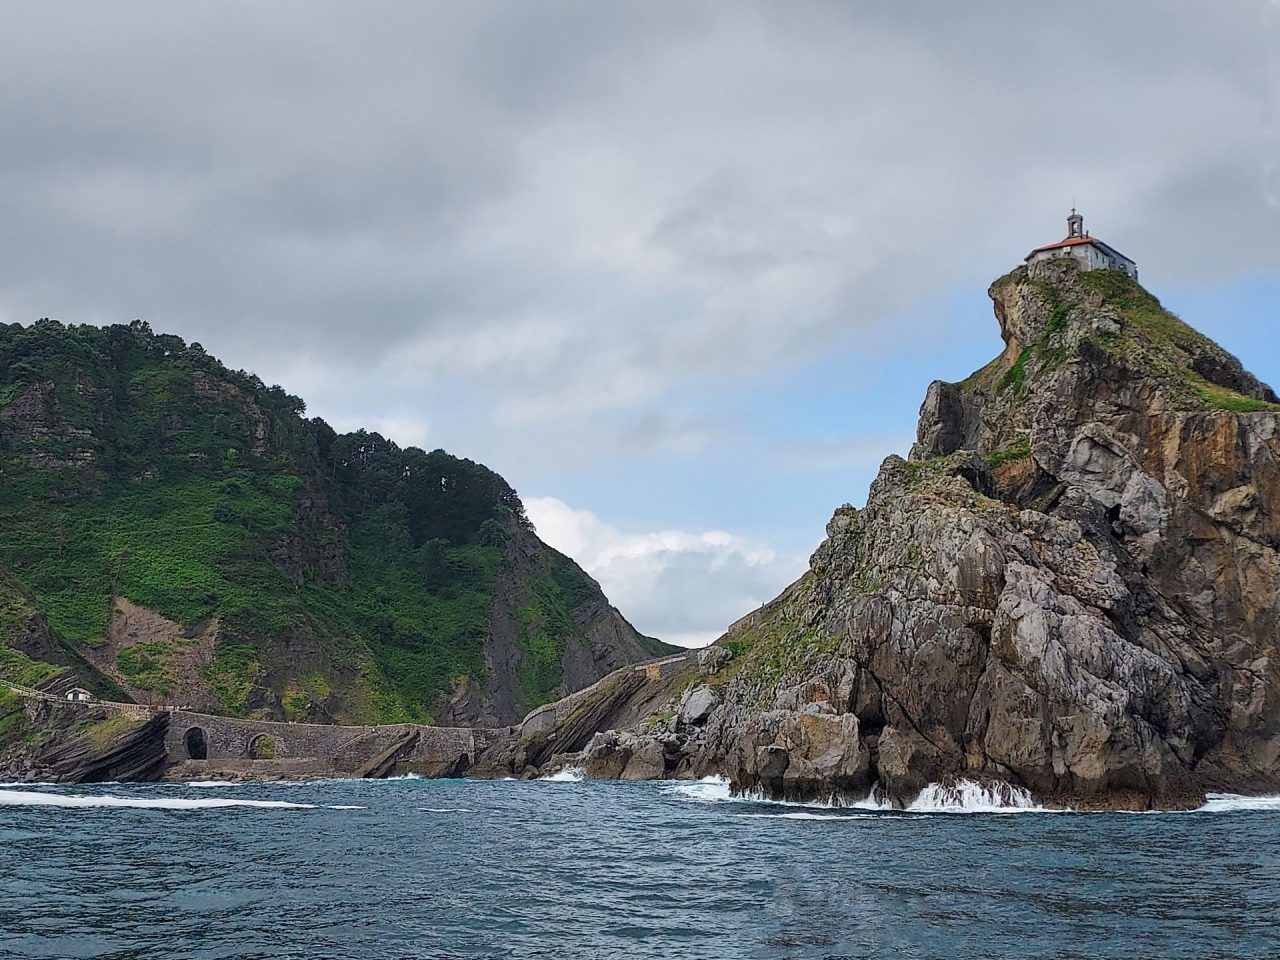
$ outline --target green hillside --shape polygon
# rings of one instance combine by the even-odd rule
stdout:
[[[246,373],[229,371],[196,344],[153,333],[145,323],[99,328],[43,320],[28,327],[0,325],[0,570],[47,619],[49,631],[63,649],[84,654],[127,689],[160,700],[203,698],[210,709],[302,719],[429,720],[459,679],[486,680],[485,645],[502,590],[523,610],[513,708],[526,709],[558,693],[563,645],[584,638],[584,609],[606,604],[596,584],[575,565],[536,540],[516,492],[494,471],[438,450],[403,449],[375,433],[338,434],[320,419],[306,419],[303,401]],[[112,631],[114,598],[121,598],[181,627],[128,636],[124,625]],[[11,647],[21,616],[0,617],[0,640]],[[631,659],[662,648],[633,632],[638,650],[627,651]],[[122,606],[118,623],[143,617]]]

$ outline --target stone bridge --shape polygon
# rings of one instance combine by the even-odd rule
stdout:
[[[695,654],[691,651],[622,667],[591,685],[560,700],[532,710],[516,728],[450,728],[411,724],[370,725],[366,726],[314,724],[232,718],[188,711],[176,706],[151,706],[94,699],[84,702],[68,701],[64,696],[0,681],[3,685],[24,698],[38,700],[70,710],[104,710],[146,720],[167,713],[163,748],[168,778],[193,780],[226,777],[309,777],[320,776],[381,777],[414,773],[431,777],[462,776],[486,749],[501,741],[537,733],[557,725],[599,689],[633,673],[643,673],[655,681],[683,669]]]
[[[172,706],[159,707],[95,699],[78,703],[51,693],[0,681],[4,686],[25,698],[76,711],[102,710],[143,720],[167,714],[163,746],[172,779],[206,779],[227,775],[265,777],[320,776],[381,777],[411,773],[434,777],[462,775],[489,746],[512,735],[513,729],[449,728],[412,724],[366,725],[326,725],[243,719],[197,713]]]
[[[233,773],[327,774],[362,777],[418,773],[429,777],[462,775],[488,746],[511,735],[511,730],[474,728],[445,728],[414,724],[397,724],[364,726],[307,724],[230,718],[169,709],[170,720],[166,740],[166,752],[171,760],[183,763],[183,773],[197,773],[196,765]]]

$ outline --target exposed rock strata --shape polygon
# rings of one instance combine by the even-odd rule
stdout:
[[[960,384],[935,383],[928,389],[911,458],[887,458],[863,508],[837,510],[805,576],[762,611],[738,623],[718,644],[735,658],[643,723],[595,738],[579,759],[595,777],[727,775],[736,787],[790,798],[879,795],[906,804],[931,781],[996,779],[1029,789],[1041,802],[1099,807],[1186,807],[1201,804],[1205,790],[1280,790],[1280,664],[1276,642],[1280,598],[1280,418],[1274,393],[1220,348],[1162,310],[1139,286],[1116,274],[1079,274],[1071,264],[1045,263],[1016,271],[990,288],[1006,349],[995,362]]]
[[[158,713],[147,719],[130,720],[94,707],[69,708],[37,702],[28,708],[28,724],[41,732],[29,744],[6,754],[0,767],[0,780],[81,783],[148,781],[159,779],[168,763],[164,744],[170,718],[167,713]]]

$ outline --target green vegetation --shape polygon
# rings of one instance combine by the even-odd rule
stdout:
[[[0,679],[23,686],[33,687],[62,672],[62,667],[32,658],[9,645],[14,639],[25,634],[38,615],[38,610],[29,598],[21,592],[11,580],[0,574]]]
[[[91,740],[98,751],[104,750],[114,741],[124,734],[141,725],[142,721],[125,714],[118,714],[86,727],[82,733]]]
[[[242,717],[248,715],[247,705],[255,683],[261,672],[257,647],[246,643],[219,643],[215,648],[212,662],[204,666],[201,671],[204,680],[208,684],[221,711],[227,715]]]
[[[1208,382],[1193,371],[1188,371],[1186,375],[1192,390],[1207,408],[1241,413],[1245,413],[1280,409],[1280,405],[1262,400],[1245,396],[1222,386]]]
[[[0,687],[0,747],[6,746],[22,739],[25,734],[27,725],[23,699],[4,687]]]
[[[1224,385],[1208,381],[1204,372],[1231,364],[1231,358],[1208,338],[1171,313],[1133,278],[1113,269],[1075,272],[1085,302],[1093,307],[1104,306],[1120,319],[1119,327],[1108,332],[1090,332],[1086,335],[1092,345],[1114,356],[1130,369],[1164,383],[1172,392],[1176,404],[1187,410],[1222,410],[1241,413],[1280,409],[1280,404],[1243,395]],[[991,385],[998,391],[1012,390],[1015,395],[1023,389],[1031,369],[1053,370],[1069,357],[1066,348],[1055,342],[1081,300],[1064,300],[1061,287],[1028,276],[1021,268],[997,280],[994,287],[1007,293],[1011,284],[1031,284],[1052,307],[1046,326],[1035,342],[1023,348],[1011,366],[997,377],[999,357],[961,383],[962,390]]]
[[[1030,438],[1023,437],[1005,446],[994,452],[987,458],[988,462],[993,469],[1012,462],[1028,457],[1030,453]]]
[[[176,641],[165,639],[134,644],[118,651],[116,660],[119,671],[131,685],[140,689],[165,694],[171,693],[176,681],[170,666],[177,652]]]
[[[926,459],[906,461],[904,466],[907,482],[913,487],[920,487],[940,478],[954,475],[966,459],[963,454],[947,454]]]
[[[1012,366],[1006,371],[997,384],[997,390],[1002,391],[1012,386],[1015,393],[1020,391],[1024,383],[1026,363],[1033,353],[1032,348],[1028,347],[1020,351]]]
[[[1015,393],[1020,392],[1025,382],[1027,364],[1033,358],[1040,359],[1048,369],[1054,369],[1062,363],[1066,356],[1065,350],[1052,344],[1053,338],[1064,329],[1071,312],[1078,305],[1074,302],[1059,302],[1058,292],[1052,288],[1047,288],[1049,298],[1054,304],[1048,323],[1035,342],[1022,349],[1012,365],[997,382],[997,390],[1002,391],[1011,387]]]
[[[492,470],[437,450],[403,449],[375,433],[337,434],[320,419],[306,419],[303,401],[246,373],[227,370],[195,344],[152,332],[145,323],[99,328],[44,321],[0,328],[0,506],[0,579],[9,574],[22,590],[0,590],[0,671],[33,680],[45,669],[2,646],[38,608],[69,651],[88,651],[105,643],[113,596],[123,596],[189,628],[217,622],[217,643],[200,672],[224,712],[242,716],[273,700],[298,719],[315,704],[320,716],[362,721],[429,720],[437,701],[459,677],[480,678],[498,578],[514,539],[530,530],[516,492]],[[532,705],[544,701],[559,683],[561,651],[577,628],[572,611],[600,600],[599,588],[572,561],[548,549],[522,615],[520,695]],[[181,641],[148,641],[120,649],[112,668],[133,686],[165,695],[175,689],[174,665]]]
[[[1097,294],[1120,313],[1126,322],[1142,332],[1148,339],[1161,346],[1170,346],[1188,353],[1215,348],[1213,342],[1164,308],[1159,301],[1135,280],[1123,273],[1111,270],[1096,270],[1079,273],[1079,280],[1085,288]]]
[[[1080,274],[1081,284],[1102,298],[1121,315],[1126,328],[1108,338],[1106,345],[1133,366],[1161,379],[1175,390],[1187,407],[1243,413],[1280,409],[1280,405],[1245,396],[1225,386],[1210,382],[1192,367],[1198,357],[1225,362],[1228,356],[1212,340],[1195,330],[1162,306],[1158,300],[1130,277],[1116,271],[1091,271]]]
[[[6,646],[0,645],[0,679],[25,687],[35,687],[45,680],[60,673],[63,668],[46,662],[34,660],[18,651]]]
[[[534,579],[531,584],[533,595],[530,601],[518,611],[520,626],[517,645],[522,655],[516,676],[516,692],[522,704],[531,707],[552,698],[562,679],[561,656],[566,640],[572,636],[582,636],[582,631],[572,617],[574,590],[579,585],[569,578],[563,566],[557,567],[554,558],[550,576]]]

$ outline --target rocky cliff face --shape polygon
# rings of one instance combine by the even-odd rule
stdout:
[[[71,710],[39,701],[23,703],[6,694],[0,697],[0,726],[10,743],[0,754],[0,782],[45,781],[72,783],[143,781],[157,780],[168,764],[164,743],[170,717],[164,712],[145,719],[111,714],[98,707],[86,706]]]
[[[1207,789],[1255,792],[1280,790],[1280,661],[1277,649],[1280,578],[1280,411],[1274,394],[1230,355],[1171,315],[1133,281],[1112,272],[1078,273],[1073,264],[1053,262],[1017,269],[989,290],[1007,349],[995,361],[962,383],[930,385],[910,459],[886,459],[863,509],[839,508],[805,576],[765,609],[732,629],[718,644],[735,658],[717,675],[692,680],[676,713],[594,741],[584,754],[589,769],[616,769],[618,750],[657,755],[656,776],[724,774],[738,787],[790,798],[878,793],[904,804],[932,781],[996,780],[1027,789],[1043,802],[1090,807],[1185,807],[1200,804]]]

